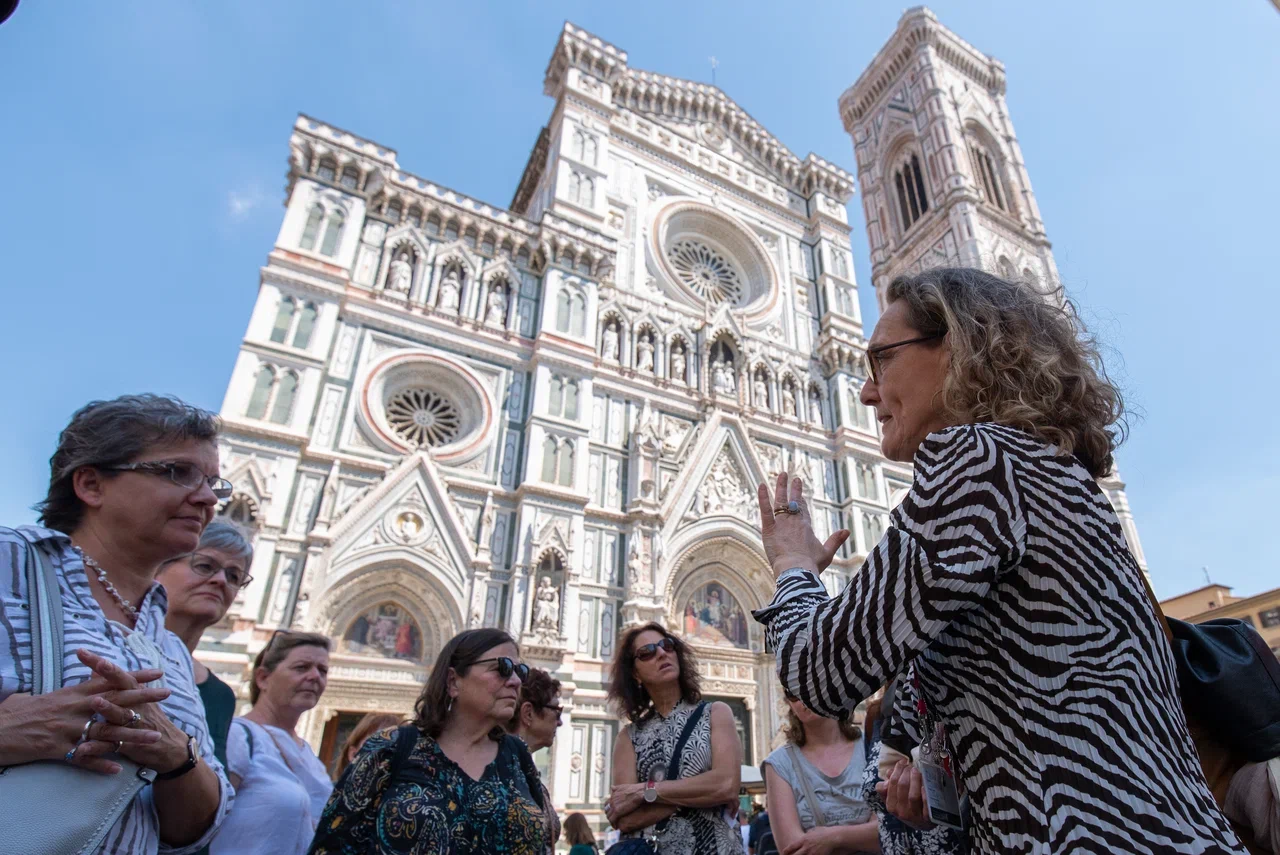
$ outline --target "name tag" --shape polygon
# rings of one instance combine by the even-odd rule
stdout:
[[[916,761],[916,766],[922,775],[930,820],[937,824],[957,829],[963,828],[959,795],[955,780],[941,765],[923,757]]]

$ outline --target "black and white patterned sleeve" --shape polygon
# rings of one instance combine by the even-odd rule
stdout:
[[[814,711],[834,717],[856,705],[904,667],[962,613],[979,605],[997,579],[1016,565],[1024,552],[1026,525],[1015,474],[1020,452],[1007,429],[983,425],[954,427],[928,437],[917,454],[915,479],[911,490],[892,516],[893,523],[842,594],[831,600],[817,576],[807,571],[791,571],[781,577],[773,602],[753,614],[766,628],[766,644],[776,655],[780,682]]]

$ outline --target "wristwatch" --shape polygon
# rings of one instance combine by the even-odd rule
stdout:
[[[196,738],[189,735],[187,745],[188,758],[182,765],[168,772],[156,774],[155,780],[160,781],[176,779],[190,771],[198,765],[200,758],[199,746]]]
[[[655,781],[648,781],[643,791],[643,798],[646,803],[656,803],[658,797],[657,788],[656,790],[657,782]]]

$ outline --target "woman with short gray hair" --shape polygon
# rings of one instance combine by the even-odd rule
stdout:
[[[219,518],[207,526],[195,551],[165,563],[156,579],[165,587],[169,604],[166,626],[182,640],[193,656],[203,633],[223,618],[236,596],[252,579],[250,571],[254,551],[248,535],[238,524]],[[196,683],[203,705],[216,756],[225,768],[227,736],[236,705],[235,692],[205,665],[193,660]]]
[[[849,533],[839,531],[824,543],[815,536],[799,478],[758,487],[763,543],[778,581],[772,604],[757,612],[785,689],[818,714],[837,717],[902,671],[894,707],[919,758],[901,761],[877,787],[890,813],[915,826],[965,824],[971,852],[1223,853],[1244,851],[1209,791],[1182,711],[1173,657],[1116,513],[1096,480],[1113,472],[1113,451],[1124,435],[1122,398],[1107,377],[1096,347],[1070,303],[975,269],[937,269],[895,279],[867,349],[869,376],[860,400],[877,411],[885,457],[915,466],[912,489],[891,515],[892,524],[841,595],[832,599],[818,577]]]
[[[231,485],[219,476],[217,416],[174,399],[152,395],[133,395],[89,404],[77,411],[59,437],[46,498],[39,505],[41,525],[0,529],[0,767],[52,760],[82,768],[85,774],[122,774],[124,761],[156,772],[153,785],[142,787],[111,824],[99,851],[141,853],[192,853],[207,842],[228,811],[233,793],[212,748],[186,645],[165,627],[166,593],[154,578],[164,562],[195,550],[219,500],[230,495]],[[63,628],[62,689],[34,695],[32,591],[28,589],[28,569],[43,567],[56,584]],[[57,810],[41,819],[57,840]]]

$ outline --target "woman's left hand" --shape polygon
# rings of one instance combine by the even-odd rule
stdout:
[[[779,473],[772,496],[766,484],[759,485],[757,493],[761,518],[761,531],[764,548],[776,578],[790,568],[799,567],[820,573],[830,565],[837,551],[850,535],[848,530],[842,529],[835,532],[824,543],[818,540],[812,526],[810,512],[803,498],[803,484],[800,478],[791,478],[788,491],[788,473]],[[790,501],[797,501],[800,513],[794,514],[783,511],[775,514],[775,509],[787,506]]]
[[[130,727],[160,732],[160,739],[152,744],[125,743],[118,748],[119,754],[141,765],[161,773],[172,771],[188,761],[188,735],[172,722],[157,703],[147,703],[132,707],[142,718]],[[142,688],[131,675],[112,662],[84,651],[80,657],[82,662],[88,666],[96,673],[119,685],[129,684],[129,689]]]
[[[612,789],[610,797],[606,804],[606,815],[612,825],[616,825],[615,820],[632,812],[644,803],[643,792],[646,785],[641,783],[615,785]]]
[[[781,855],[829,855],[837,850],[836,843],[831,837],[831,829],[826,827],[814,827],[781,849]]]

